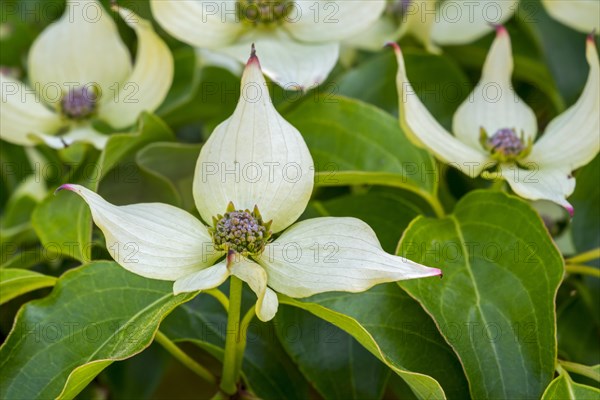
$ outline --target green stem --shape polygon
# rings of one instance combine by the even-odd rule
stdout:
[[[566,370],[582,376],[584,376],[594,380],[600,382],[600,374],[591,368],[587,366],[562,360],[558,360],[559,365],[562,366]]]
[[[600,258],[600,248],[598,248],[579,254],[568,259],[566,260],[570,264],[580,264]]]
[[[236,351],[236,364],[238,367],[238,373],[235,380],[238,380],[242,368],[243,358],[246,346],[247,341],[247,337],[249,325],[255,315],[255,306],[251,306],[243,318],[241,323],[240,338]]]
[[[503,179],[497,179],[491,184],[490,189],[496,191],[506,191],[506,187],[505,182]]]
[[[225,295],[218,289],[214,288],[215,289],[211,289],[203,291],[203,293],[205,293],[211,296],[217,300],[223,306],[226,311],[228,311],[229,307],[229,301]]]
[[[445,217],[445,212],[444,208],[439,199],[437,196],[427,196],[426,198],[438,218],[442,218]]]
[[[242,294],[243,282],[235,276],[231,276],[230,283],[229,306],[225,350],[223,362],[223,373],[220,387],[223,392],[228,395],[234,395],[237,391],[237,378],[238,374],[237,355],[237,351],[240,332],[239,328]]]
[[[586,275],[598,278],[600,278],[600,269],[584,265],[576,264],[566,264],[565,267],[566,272],[572,274],[579,274]]]
[[[557,363],[555,369],[558,374],[565,377],[570,380],[570,377],[567,371],[562,367],[560,363]]]
[[[199,364],[185,353],[163,333],[159,331],[157,331],[155,339],[161,345],[175,358],[191,370],[208,382],[217,385],[217,378],[207,369]]]

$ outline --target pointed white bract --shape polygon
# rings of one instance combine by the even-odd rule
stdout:
[[[512,18],[520,7],[519,0],[454,0],[450,1],[432,0],[413,0],[408,3],[406,11],[402,18],[400,36],[407,34],[421,41],[430,52],[438,53],[442,50],[437,46],[468,44],[494,31],[494,26],[502,25]],[[572,28],[585,33],[600,30],[600,2],[593,0],[542,0],[542,4],[551,17]],[[523,9],[524,13],[528,13],[527,9]]]
[[[212,240],[206,227],[190,214],[176,207],[159,203],[116,206],[109,203],[97,194],[83,186],[69,184],[61,186],[61,189],[72,191],[82,197],[90,207],[94,221],[105,235],[107,249],[116,261],[131,272],[153,279],[174,280],[211,265],[221,255],[212,247]]]
[[[106,10],[95,0],[68,1],[64,13],[60,19],[47,27],[34,42],[29,53],[28,68],[32,84],[39,85],[43,97],[46,91],[42,89],[58,84],[67,92],[72,85],[79,86],[93,84],[108,92],[111,85],[123,81],[130,75],[132,68],[131,57],[125,45],[121,40],[115,23]]]
[[[174,62],[169,48],[155,32],[149,22],[140,18],[130,11],[124,8],[118,8],[119,13],[125,22],[136,31],[138,39],[138,46],[135,65],[131,74],[128,78],[119,84],[118,91],[112,96],[105,96],[99,110],[99,116],[115,128],[122,128],[132,125],[143,111],[152,111],[158,108],[166,96],[173,80],[174,70]]]
[[[291,16],[285,28],[300,41],[309,42],[323,42],[340,41],[364,30],[374,23],[382,13],[386,4],[385,0],[332,1],[328,0],[297,0],[293,2],[297,8],[295,16]]]
[[[490,49],[484,65],[480,81],[468,97],[458,108],[453,119],[453,131],[456,137],[464,143],[474,148],[479,148],[480,132],[482,127],[490,135],[503,128],[513,128],[519,135],[523,134],[525,140],[534,139],[537,132],[537,121],[535,115],[531,109],[513,90],[511,79],[513,68],[513,61],[510,38],[504,28],[499,28],[497,37]]]
[[[542,0],[542,3],[550,16],[573,29],[577,30],[584,33],[589,33],[593,31],[599,32],[600,26],[600,2],[595,0]]]
[[[33,145],[35,141],[29,134],[43,134],[46,132],[54,132],[60,128],[62,124],[60,116],[52,111],[42,103],[33,90],[22,83],[9,77],[5,76],[0,73],[0,94],[1,98],[0,115],[0,138],[8,142],[25,146]]]
[[[275,32],[259,32],[248,35],[247,39],[221,49],[221,53],[226,54],[241,62],[245,62],[247,58],[248,42],[254,43],[261,53],[261,66],[264,73],[287,90],[308,90],[317,83],[324,81],[336,64],[339,54],[339,46],[336,42],[314,43],[309,44],[295,40],[286,31],[277,31]]]
[[[454,115],[453,126],[454,135],[444,130],[415,95],[406,76],[404,61],[400,49],[396,46],[398,65],[398,88],[400,108],[400,123],[413,141],[429,149],[442,161],[457,168],[472,177],[480,175],[490,179],[504,178],[516,194],[532,200],[545,199],[564,206],[571,214],[573,209],[566,199],[574,191],[575,181],[570,172],[593,160],[600,148],[600,115],[600,67],[596,47],[592,37],[588,38],[586,56],[591,69],[583,92],[578,101],[565,112],[554,119],[548,126],[545,133],[533,144],[537,131],[537,122],[532,110],[515,93],[510,82],[513,65],[509,35],[503,27],[497,27],[497,35],[484,64],[481,80]],[[511,148],[509,152],[499,156],[494,146],[501,142],[502,135],[512,137],[508,143],[512,146],[519,141],[517,149]],[[496,172],[484,171],[498,166]],[[495,99],[488,98],[489,93],[495,93]],[[496,90],[487,90],[494,85]]]
[[[440,159],[446,163],[451,164],[465,173],[473,177],[478,175],[491,163],[491,158],[481,149],[474,148],[452,136],[429,112],[418,97],[407,77],[403,56],[399,47],[394,45],[398,62],[397,87],[399,98],[399,112],[400,124],[410,140],[418,146],[428,148]]]
[[[541,167],[565,167],[570,170],[574,170],[590,162],[596,155],[600,149],[600,102],[600,65],[596,45],[592,37],[587,39],[586,56],[590,69],[584,90],[577,102],[566,111],[551,121],[547,127],[544,134],[536,143],[527,161],[536,162]]]
[[[261,266],[256,263],[244,258],[238,260],[233,262],[230,268],[232,274],[248,284],[249,286],[257,296],[256,310],[256,314],[259,319],[263,321],[268,321],[274,317],[278,308],[278,300],[275,292],[267,286],[268,282],[267,272]]]
[[[438,45],[452,45],[470,43],[494,30],[493,25],[499,25],[503,24],[511,18],[517,9],[519,0],[479,0],[475,2],[467,0],[454,0],[447,2],[441,2],[439,6],[434,20],[431,26],[431,40]]]
[[[300,217],[311,196],[314,177],[313,161],[301,134],[278,114],[272,104],[257,56],[253,54],[247,64],[242,78],[242,95],[234,114],[214,130],[200,154],[194,179],[193,193],[199,213],[211,229],[188,213],[169,205],[156,203],[121,206],[112,205],[97,194],[81,186],[69,184],[60,187],[79,194],[90,207],[94,221],[105,235],[107,248],[116,261],[131,272],[150,278],[174,281],[173,293],[194,292],[218,287],[232,274],[246,283],[257,296],[256,315],[261,321],[273,319],[278,307],[276,290],[296,298],[329,291],[361,292],[379,283],[441,275],[441,270],[426,267],[384,252],[372,230],[363,222],[353,218],[322,218],[301,222],[284,231]],[[270,233],[261,233],[266,245],[256,250],[254,237],[244,250],[234,250],[233,242],[222,247],[230,232],[234,238],[240,223],[250,230],[259,225],[273,233],[284,232],[273,242]],[[219,225],[229,213],[235,213],[236,223]],[[248,213],[242,210],[253,210],[256,205],[260,213]],[[235,212],[228,206],[234,204]]]
[[[205,222],[210,223],[214,216],[224,213],[230,201],[237,209],[252,209],[257,205],[265,221],[273,221],[272,232],[279,232],[294,222],[305,209],[311,195],[314,181],[314,167],[311,155],[300,133],[275,110],[257,58],[252,56],[242,76],[241,96],[233,115],[218,126],[202,149],[198,161],[194,178],[193,193],[196,205]]]
[[[433,268],[425,269],[420,265],[400,257],[387,254],[382,248],[373,230],[363,221],[353,218],[342,218],[324,217],[303,221],[294,225],[267,247],[258,262],[266,269],[271,287],[280,293],[299,298],[330,291],[362,292],[377,284],[427,276],[436,276],[441,274],[440,270]]]
[[[28,66],[31,88],[2,75],[2,122],[0,128],[0,136],[7,141],[22,145],[33,145],[41,141],[52,147],[61,148],[76,141],[88,142],[101,150],[109,138],[92,128],[92,120],[98,118],[115,129],[122,129],[132,125],[143,111],[152,112],[162,103],[171,85],[173,77],[173,60],[169,49],[153,30],[152,25],[125,8],[119,8],[119,13],[126,23],[134,29],[138,38],[138,49],[134,65],[126,47],[119,36],[116,25],[106,10],[95,0],[67,1],[65,12],[61,18],[46,28],[34,42],[29,53]],[[66,104],[74,92],[85,99],[89,108],[80,115],[70,113]]]
[[[254,42],[263,56],[263,72],[282,87],[291,90],[307,90],[323,82],[332,70],[338,58],[340,42],[353,36],[368,28],[375,23],[385,8],[386,0],[366,0],[344,1],[318,0],[298,0],[283,3],[285,14],[278,16],[279,20],[267,22],[257,21],[257,8],[252,9],[251,2],[235,1],[221,1],[217,2],[198,0],[174,1],[152,0],[150,4],[154,16],[164,29],[176,38],[193,46],[214,50],[231,56],[244,64],[247,56],[247,48]],[[244,12],[249,10],[254,12],[253,21],[245,20],[250,17]]]

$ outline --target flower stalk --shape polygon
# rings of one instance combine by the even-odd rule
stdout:
[[[228,395],[234,395],[237,391],[237,378],[239,375],[239,369],[237,353],[240,337],[240,318],[243,282],[239,278],[232,276],[230,280],[229,308],[227,325],[225,351],[223,361],[223,372],[220,387],[223,392]]]
[[[186,354],[162,332],[157,331],[155,339],[160,345],[185,366],[202,378],[208,382],[217,385],[217,378],[206,368],[199,364]]]

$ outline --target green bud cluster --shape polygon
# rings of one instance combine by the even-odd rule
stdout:
[[[236,210],[232,202],[230,203],[225,214],[213,217],[213,227],[209,229],[216,249],[222,251],[233,251],[245,256],[261,254],[269,240],[272,234],[270,230],[271,222],[265,223],[264,222],[257,207],[252,211],[246,210]]]
[[[97,94],[95,88],[85,86],[87,87],[79,87],[69,90],[63,97],[60,104],[61,111],[63,115],[70,119],[81,120],[88,118],[95,112],[97,103]]]
[[[285,0],[239,0],[236,5],[239,18],[244,22],[254,25],[268,25],[282,22],[285,18],[292,10],[294,6],[293,1]]]
[[[500,129],[490,137],[488,135],[484,128],[480,128],[480,144],[491,153],[492,157],[501,162],[509,162],[518,160],[523,158],[530,154],[533,145],[533,141],[530,138],[526,143],[525,140],[523,131],[519,137],[514,128],[506,128]]]

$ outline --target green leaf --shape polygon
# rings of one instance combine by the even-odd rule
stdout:
[[[572,381],[568,375],[561,375],[552,381],[545,391],[542,396],[542,400],[554,400],[558,399],[563,400],[591,400],[600,398],[600,390],[596,388],[576,383]]]
[[[376,233],[384,249],[389,252],[394,251],[401,236],[405,229],[414,218],[421,214],[431,214],[432,212],[426,202],[409,192],[391,188],[373,188],[367,192],[342,196],[322,201],[317,200],[310,202],[307,212],[311,213],[312,217],[327,216],[359,218],[368,224]]]
[[[19,311],[13,329],[0,350],[0,392],[4,398],[72,398],[82,389],[103,369],[114,361],[128,358],[144,350],[151,342],[161,320],[177,306],[191,299],[196,293],[173,296],[171,282],[152,280],[132,274],[113,262],[99,261],[68,271],[60,278],[51,294],[46,298],[28,303]]]
[[[191,100],[183,107],[179,107],[165,115],[165,121],[174,129],[178,130],[178,136],[182,133],[179,127],[194,127],[192,141],[197,142],[203,137],[207,138],[215,126],[229,117],[233,112],[240,95],[240,78],[235,76],[229,71],[219,68],[208,66],[200,69],[199,80],[196,92]],[[186,137],[190,134],[186,132],[181,135]]]
[[[575,191],[569,199],[574,208],[575,213],[571,222],[572,234],[575,247],[579,252],[600,248],[600,214],[600,210],[598,206],[600,203],[600,185],[597,184],[600,180],[600,154],[594,160],[584,167],[579,170],[576,175],[576,186]]]
[[[282,306],[277,313],[275,323],[276,330],[281,343],[305,376],[325,399],[380,399],[383,394],[390,372],[386,365],[376,358],[344,331],[316,317],[309,313],[294,307]]]
[[[308,386],[287,355],[278,341],[272,323],[252,322],[248,329],[248,339],[242,367],[242,372],[248,385],[253,392],[261,398],[270,399],[305,399],[308,395]],[[227,316],[221,304],[212,297],[201,293],[196,299],[176,309],[161,325],[161,331],[167,335],[170,339],[177,342],[186,341],[192,342],[210,353],[217,359],[222,360],[224,350],[227,321]]]
[[[119,205],[156,202],[165,203],[181,207],[181,200],[173,184],[164,177],[153,172],[140,168],[133,158],[128,158],[126,162],[117,164],[101,182],[97,190],[98,193],[109,202]]]
[[[35,209],[32,216],[32,224],[47,253],[61,255],[73,258],[83,262],[89,262],[91,258],[92,238],[92,222],[89,207],[74,196],[65,196],[49,194]]]
[[[199,70],[197,67],[197,62],[194,48],[186,46],[173,51],[174,64],[175,68],[174,73],[173,82],[167,96],[155,113],[163,118],[178,109],[187,105],[192,98],[196,91],[199,79]]]
[[[280,303],[304,309],[345,331],[351,335],[362,345],[406,381],[416,395],[422,399],[440,398],[463,399],[468,396],[467,383],[458,360],[437,330],[433,322],[420,306],[394,283],[377,286],[366,292],[360,293],[325,293],[305,299],[295,299],[279,294]],[[434,281],[440,285],[439,280]]]
[[[187,210],[194,210],[195,206],[192,191],[194,173],[201,146],[193,144],[171,143],[154,143],[147,146],[137,153],[136,162],[142,170],[155,175],[161,177],[173,185],[181,200],[182,207]]]
[[[541,63],[549,72],[552,77],[543,82],[548,73],[540,74],[532,74],[533,71],[522,71],[530,73],[521,78],[534,80],[534,84],[550,95],[548,91],[543,89],[551,82],[560,92],[567,104],[573,104],[577,99],[586,81],[588,68],[585,56],[585,44],[586,34],[573,30],[550,16],[540,1],[522,0],[516,15],[519,23],[523,30],[528,31],[536,41],[545,62]],[[515,69],[519,69],[518,60]],[[514,40],[518,43],[522,40]]]
[[[453,114],[463,100],[467,98],[471,87],[469,80],[453,60],[444,55],[432,55],[421,50],[403,46],[403,51],[408,77],[415,91],[431,113],[446,127],[450,128]],[[396,84],[397,62],[393,51],[385,50],[380,54],[357,66],[341,77],[339,84],[339,94],[358,99],[372,104],[397,117],[399,108]]]
[[[592,278],[580,282],[577,278],[573,277],[566,280],[561,287],[563,291],[563,301],[557,304],[557,337],[559,354],[561,358],[585,364],[595,364],[600,363],[600,343],[598,339],[600,332],[600,322],[597,281],[595,285],[585,284],[587,282],[592,283],[598,279]]]
[[[399,254],[417,262],[442,269],[445,277],[441,283],[427,279],[400,282],[401,286],[413,297],[418,300],[432,317],[461,360],[470,383],[472,398],[538,398],[552,378],[556,356],[555,321],[554,302],[558,286],[564,273],[562,258],[538,215],[529,205],[515,197],[500,192],[474,191],[461,199],[453,214],[443,219],[420,218],[414,221],[404,234],[399,246]]]
[[[22,269],[0,269],[0,304],[3,304],[12,299],[21,295],[37,289],[53,286],[58,278],[47,276],[39,273]]]
[[[102,153],[98,162],[98,178],[95,180],[96,184],[112,170],[119,162],[123,162],[127,157],[131,157],[134,153],[148,144],[152,142],[173,140],[174,136],[171,130],[161,119],[154,115],[144,112],[140,117],[136,132],[132,133],[116,134],[112,134],[109,139],[105,148]]]
[[[416,193],[431,203],[436,203],[437,181],[438,173],[433,159],[427,152],[412,145],[403,133],[397,120],[375,107],[350,98],[334,97],[330,99],[320,98],[315,101],[304,101],[285,116],[304,136],[315,162],[316,174],[316,184],[324,186],[331,186],[369,184],[377,184],[402,188]]]

